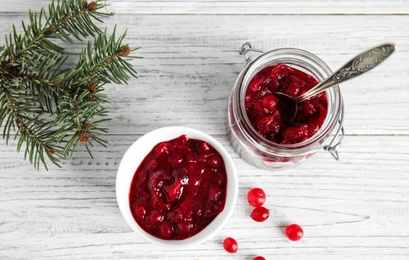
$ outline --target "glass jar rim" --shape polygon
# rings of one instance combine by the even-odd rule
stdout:
[[[324,61],[314,54],[304,50],[295,48],[279,48],[264,53],[248,63],[239,75],[235,85],[239,87],[237,98],[242,118],[246,121],[248,138],[253,139],[253,143],[260,149],[266,152],[273,148],[281,151],[285,150],[289,152],[294,151],[301,153],[310,152],[312,146],[322,144],[332,132],[339,119],[343,105],[342,96],[339,87],[335,86],[326,91],[330,98],[328,101],[328,112],[323,124],[317,132],[313,136],[302,142],[293,144],[282,144],[271,141],[263,137],[251,124],[245,110],[244,99],[245,93],[250,82],[254,75],[262,69],[272,64],[285,64],[299,67],[306,70],[320,81],[334,73]],[[330,106],[332,106],[330,111]]]

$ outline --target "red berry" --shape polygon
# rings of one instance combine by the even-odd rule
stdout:
[[[261,256],[257,256],[252,259],[254,260],[265,260],[265,258]]]
[[[169,202],[174,203],[178,201],[182,195],[184,187],[183,186],[180,180],[179,180],[163,187],[166,197],[167,198]]]
[[[163,142],[161,143],[160,143],[154,148],[155,150],[156,157],[160,157],[165,156],[169,154],[169,150],[170,150],[169,144],[165,143],[167,142]]]
[[[277,107],[278,103],[278,98],[276,96],[269,94],[271,95],[265,95],[262,99],[261,103],[263,107],[270,111],[274,110]]]
[[[176,167],[182,163],[183,159],[183,155],[179,153],[174,154],[171,158],[169,158],[171,163],[173,167]]]
[[[224,249],[228,252],[231,253],[236,253],[238,249],[238,244],[236,240],[230,237],[228,237],[224,240],[223,245]]]
[[[297,241],[301,239],[302,238],[304,233],[302,228],[298,225],[296,224],[292,224],[288,226],[287,226],[285,230],[285,233],[288,238],[289,239],[293,241]]]
[[[256,123],[256,128],[260,133],[265,135],[270,134],[278,134],[280,130],[280,125],[281,123],[279,119],[273,115],[267,115],[269,116],[261,117]]]
[[[135,209],[135,211],[136,215],[142,219],[145,217],[146,213],[146,211],[144,207],[139,207],[138,205]]]
[[[213,187],[209,189],[209,199],[212,201],[219,201],[223,194],[223,190],[219,188],[215,187]]]
[[[210,166],[211,168],[216,169],[220,167],[222,163],[222,162],[221,158],[217,155],[213,155],[208,158],[207,162]]]
[[[263,222],[269,218],[269,210],[267,208],[263,207],[257,207],[252,211],[251,215],[250,215],[253,220],[259,222]]]
[[[251,91],[255,92],[259,90],[260,90],[262,82],[263,82],[265,78],[261,75],[260,74],[256,74],[255,76],[250,83],[249,88]]]
[[[185,221],[186,222],[181,222],[177,224],[178,231],[183,234],[188,234],[194,230],[195,226],[193,223]]]
[[[251,206],[258,207],[262,206],[265,203],[266,199],[266,195],[264,191],[260,188],[253,188],[251,189],[250,189],[247,195],[247,198],[248,202]]]
[[[288,77],[284,85],[286,86],[285,91],[284,89],[285,94],[289,95],[291,97],[295,97],[299,96],[304,88],[305,84],[305,82],[299,78],[293,75],[292,75]]]
[[[149,219],[150,224],[155,226],[162,222],[164,218],[164,215],[158,210],[154,210],[150,212]]]
[[[308,138],[308,134],[309,128],[308,130],[308,125],[304,124],[300,126],[296,126],[288,127],[282,134],[283,139],[281,143],[284,144],[290,144],[302,142]]]
[[[169,222],[165,221],[161,223],[158,228],[158,231],[161,237],[161,238],[166,239],[170,239],[174,236],[173,235],[174,230],[172,226]]]

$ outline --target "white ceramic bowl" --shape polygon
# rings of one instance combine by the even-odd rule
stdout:
[[[125,153],[118,168],[116,183],[116,192],[117,202],[121,212],[125,220],[131,229],[147,240],[162,247],[177,249],[181,249],[201,243],[207,240],[214,235],[223,227],[230,217],[234,209],[236,202],[238,191],[238,182],[236,170],[232,160],[225,148],[214,138],[200,131],[191,128],[172,126],[157,129],[146,134],[141,137],[131,145]],[[218,151],[224,160],[227,176],[227,185],[226,200],[224,209],[210,224],[197,234],[189,238],[182,240],[164,240],[153,236],[146,232],[137,224],[132,215],[129,204],[129,194],[132,180],[135,172],[141,162],[152,149],[156,145],[161,142],[171,140],[185,134],[189,138],[206,141]]]

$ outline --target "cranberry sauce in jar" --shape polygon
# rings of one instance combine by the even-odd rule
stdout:
[[[315,135],[322,125],[327,115],[327,98],[325,92],[320,93],[298,104],[297,111],[297,116],[294,122],[290,125],[284,122],[283,118],[284,108],[280,105],[280,101],[275,95],[276,92],[281,92],[293,98],[297,97],[318,84],[317,79],[311,75],[297,69],[288,66],[284,64],[279,64],[266,67],[255,75],[246,91],[245,98],[245,105],[247,116],[254,128],[265,138],[273,142],[284,144],[292,144],[302,142]]]
[[[269,170],[278,170],[290,168],[314,154],[326,145],[328,140],[343,114],[342,96],[337,85],[298,104],[297,117],[291,125],[285,123],[283,119],[283,112],[279,99],[275,96],[275,92],[282,92],[292,97],[297,97],[331,75],[332,71],[323,61],[313,54],[300,49],[284,48],[270,51],[262,54],[254,60],[249,62],[240,73],[232,89],[228,104],[227,129],[227,134],[234,149],[245,161],[259,168]]]
[[[148,154],[137,169],[133,178],[129,195],[130,207],[133,216],[138,225],[149,234],[164,240],[182,240],[193,236],[202,230],[215,219],[218,214],[223,211],[226,199],[227,176],[223,158],[211,145],[204,141],[188,138],[183,135],[177,138],[157,144]]]

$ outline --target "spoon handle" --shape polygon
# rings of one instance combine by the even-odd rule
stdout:
[[[355,77],[360,75],[370,70],[379,64],[383,61],[393,53],[395,49],[395,45],[390,43],[386,43],[368,50],[358,55],[350,61],[343,66],[331,76],[308,91],[296,98],[297,103],[305,100],[312,96],[317,94],[328,88]]]

